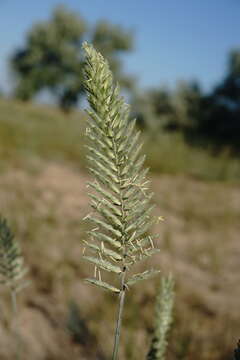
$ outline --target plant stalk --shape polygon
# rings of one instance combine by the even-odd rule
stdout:
[[[114,346],[112,360],[117,360],[118,356],[119,345],[120,339],[121,330],[123,309],[124,307],[125,296],[126,290],[124,282],[125,280],[126,272],[123,273],[121,284],[122,282],[122,290],[121,290],[119,303],[118,314],[117,323],[115,333]]]
[[[19,360],[20,358],[20,340],[18,332],[18,322],[17,315],[18,317],[17,300],[16,293],[15,289],[11,289],[11,298],[13,317],[13,324],[12,322],[14,336],[15,336],[16,354],[16,360]]]

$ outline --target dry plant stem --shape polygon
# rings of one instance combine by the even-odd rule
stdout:
[[[18,332],[18,323],[17,314],[18,316],[17,301],[16,293],[15,289],[11,289],[11,295],[12,313],[13,315],[12,328],[15,339],[16,349],[16,360],[19,360],[20,358],[20,340]]]
[[[120,294],[119,297],[120,297],[119,304],[118,315],[116,328],[115,333],[114,346],[112,360],[117,360],[118,356],[119,343],[120,339],[121,329],[124,304],[125,299],[126,289],[124,282],[125,281],[126,271],[125,271],[122,276],[122,282],[121,280],[122,285],[122,289]]]

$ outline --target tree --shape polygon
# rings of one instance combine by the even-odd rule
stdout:
[[[231,51],[229,57],[227,74],[225,78],[221,84],[216,88],[215,92],[215,96],[217,96],[219,101],[224,102],[226,106],[233,110],[240,109],[240,49],[236,49]]]
[[[221,149],[226,146],[231,149],[239,151],[240,140],[240,61],[240,50],[236,49],[229,53],[227,73],[222,82],[219,83],[213,91],[208,94],[204,94],[197,83],[181,83],[175,92],[175,104],[177,123],[181,126],[177,127],[184,132],[185,138],[193,144],[207,144],[213,146],[214,148]]]
[[[133,108],[138,121],[141,126],[149,129],[153,134],[157,134],[158,130],[165,131],[179,131],[183,134],[186,141],[192,145],[201,146],[209,146],[216,150],[220,150],[225,147],[235,152],[239,152],[240,144],[240,49],[235,49],[230,53],[228,61],[227,74],[219,84],[210,93],[204,93],[199,85],[197,81],[188,82],[182,81],[178,83],[174,90],[170,91],[162,87],[144,91],[141,95],[135,96],[133,103]]]
[[[173,104],[175,111],[175,115],[174,120],[175,124],[175,128],[183,130],[188,129],[196,129],[201,121],[202,113],[202,107],[203,95],[201,89],[199,85],[196,81],[188,82],[184,81],[180,81],[177,85],[176,89],[173,95]]]
[[[29,100],[41,91],[46,89],[51,91],[57,99],[60,106],[64,109],[68,109],[76,105],[83,92],[83,77],[82,73],[83,65],[83,60],[81,54],[81,46],[85,37],[91,38],[94,45],[98,49],[107,57],[119,82],[129,88],[133,82],[131,78],[128,82],[126,77],[122,73],[122,64],[119,58],[119,53],[129,51],[132,47],[132,36],[126,31],[119,27],[106,22],[99,22],[91,32],[83,18],[62,6],[58,6],[53,13],[50,20],[33,25],[27,36],[25,47],[15,52],[12,57],[11,62],[12,68],[17,76],[17,85],[15,91],[15,96],[23,100]]]
[[[227,145],[239,151],[240,140],[240,49],[230,52],[228,63],[227,74],[223,80],[205,100],[204,108],[205,112],[204,117],[199,129],[207,137],[221,147]]]
[[[142,93],[136,94],[132,102],[133,114],[137,119],[138,123],[142,128],[146,128],[154,135],[158,130],[167,128],[172,121],[172,117],[174,116],[174,108],[172,102],[172,95],[170,91],[163,87],[158,88],[154,88],[146,90]]]
[[[171,91],[164,87],[155,88],[147,90],[142,94],[135,97],[133,102],[133,106],[139,125],[143,127],[146,127],[155,134],[157,130],[174,131],[183,131],[191,129],[192,130],[198,127],[202,113],[202,107],[203,95],[200,86],[196,81],[190,82],[181,81],[177,85],[175,89]]]

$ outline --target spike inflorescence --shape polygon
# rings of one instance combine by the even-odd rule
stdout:
[[[151,203],[152,194],[148,191],[148,182],[146,178],[148,170],[144,169],[145,156],[141,155],[142,145],[139,141],[140,132],[136,130],[134,120],[129,121],[129,107],[120,95],[119,87],[114,84],[113,76],[105,59],[91,45],[84,43],[83,47],[86,54],[86,62],[84,70],[85,76],[85,88],[87,92],[90,106],[88,121],[87,134],[89,140],[88,153],[89,169],[95,180],[87,185],[92,189],[90,195],[93,212],[84,218],[93,223],[93,229],[89,233],[89,240],[84,241],[85,249],[84,258],[93,264],[95,269],[93,278],[86,279],[86,281],[118,294],[126,288],[141,280],[147,279],[160,271],[154,270],[148,270],[142,273],[127,278],[127,272],[134,264],[158,252],[154,245],[153,238],[147,234],[155,219],[152,215],[153,207]],[[102,279],[101,270],[120,275],[121,279],[120,285],[110,285]]]
[[[25,285],[21,280],[28,270],[24,267],[24,263],[20,248],[18,243],[14,240],[14,236],[11,231],[8,225],[6,220],[0,216],[0,284],[7,286],[11,288],[11,290],[18,291]]]
[[[169,331],[171,327],[173,319],[174,293],[174,278],[170,275],[167,277],[163,277],[161,280],[161,284],[160,291],[157,298],[156,304],[155,325],[154,330],[154,334],[151,345],[150,350],[147,357],[148,360],[165,360],[165,357],[168,343],[167,339]]]

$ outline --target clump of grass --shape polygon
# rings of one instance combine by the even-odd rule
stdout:
[[[162,277],[161,281],[161,285],[159,293],[157,297],[156,308],[154,334],[151,345],[150,350],[147,357],[148,360],[164,360],[167,348],[168,343],[167,338],[173,319],[173,314],[172,314],[174,302],[174,282],[173,278],[170,274],[168,277]]]
[[[91,199],[91,205],[94,211],[85,217],[95,226],[89,233],[90,240],[84,242],[87,249],[84,258],[94,265],[94,276],[85,280],[89,283],[109,291],[118,296],[119,300],[119,306],[112,360],[117,360],[123,310],[126,292],[133,285],[140,281],[148,279],[160,271],[152,269],[137,274],[129,275],[130,271],[135,264],[149,257],[159,251],[154,247],[153,238],[146,233],[157,220],[152,216],[153,207],[151,203],[152,195],[149,191],[146,177],[148,170],[144,169],[145,156],[141,154],[142,143],[138,141],[141,132],[136,132],[135,121],[129,121],[129,107],[120,95],[119,87],[114,84],[113,77],[106,60],[91,46],[86,43],[83,46],[86,54],[85,77],[85,85],[91,110],[88,110],[89,119],[88,121],[87,136],[90,141],[88,160],[90,164],[90,170],[95,180],[88,185],[94,191],[89,194]],[[102,277],[102,271],[116,274],[115,281],[110,284]]]

